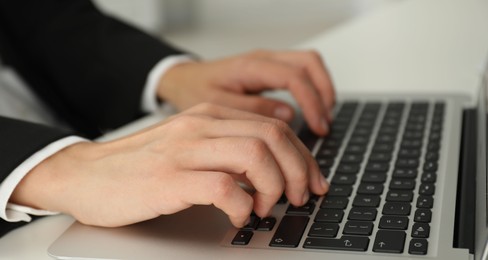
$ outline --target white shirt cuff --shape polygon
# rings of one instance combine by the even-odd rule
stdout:
[[[68,136],[51,143],[44,148],[36,152],[14,169],[10,175],[0,184],[0,217],[6,221],[13,222],[25,221],[30,223],[31,219],[30,215],[50,215],[57,214],[57,212],[46,211],[14,204],[8,202],[12,193],[17,186],[26,174],[30,172],[37,165],[47,158],[61,150],[73,144],[80,142],[88,141],[88,140],[75,136]]]
[[[145,86],[143,91],[141,104],[142,106],[142,110],[149,113],[154,112],[159,109],[159,106],[157,96],[157,89],[159,81],[164,74],[171,68],[176,65],[187,62],[196,60],[190,55],[173,55],[165,58],[159,61],[151,70],[148,75]]]

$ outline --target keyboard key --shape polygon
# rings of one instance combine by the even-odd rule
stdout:
[[[346,146],[345,151],[346,153],[359,154],[364,154],[365,150],[366,150],[366,146],[362,145],[358,145],[348,144],[350,145]]]
[[[357,192],[358,194],[371,195],[381,195],[383,192],[383,184],[367,183],[361,183],[358,188]]]
[[[407,230],[409,221],[408,217],[394,216],[382,216],[380,220],[379,228],[384,229],[404,230]]]
[[[304,248],[317,249],[337,250],[356,251],[366,251],[368,247],[369,243],[369,238],[367,237],[344,236],[340,239],[318,238],[307,238],[304,243]]]
[[[437,176],[437,174],[432,172],[424,172],[421,177],[421,182],[424,183],[432,183],[436,182]]]
[[[413,192],[409,191],[391,190],[387,193],[386,201],[391,202],[411,202],[413,199]]]
[[[269,245],[272,247],[297,247],[300,241],[304,231],[309,221],[309,217],[305,216],[291,216],[285,215],[282,219]]]
[[[387,144],[392,144],[394,143],[396,139],[396,135],[392,134],[383,134],[376,137],[376,143]]]
[[[260,218],[257,216],[253,214],[251,214],[250,217],[250,222],[240,230],[249,230],[251,231],[256,229],[260,221]]]
[[[398,129],[396,127],[386,126],[382,126],[379,130],[378,135],[390,134],[395,135],[398,133]]]
[[[328,237],[332,238],[336,237],[336,236],[338,232],[339,226],[338,224],[326,223],[313,223],[309,231],[308,236],[315,237]]]
[[[357,207],[353,207],[350,211],[348,217],[349,220],[354,220],[369,221],[373,221],[376,219],[377,211],[375,208]]]
[[[337,150],[336,148],[320,148],[316,155],[316,158],[335,158],[335,155],[336,157],[338,151]]]
[[[356,165],[361,163],[363,159],[363,157],[362,155],[354,154],[344,154],[341,159],[341,163],[345,163],[345,164],[349,163],[356,164]]]
[[[418,159],[398,159],[396,162],[395,166],[398,168],[407,169],[414,169],[418,168],[419,164],[419,163]]]
[[[322,168],[328,169],[332,167],[334,163],[334,159],[332,158],[317,158],[316,160],[319,167],[319,168],[324,169]]]
[[[350,196],[352,192],[352,188],[351,186],[341,185],[331,185],[327,194],[327,196],[342,196],[346,197]]]
[[[390,182],[389,189],[396,190],[412,190],[414,189],[416,184],[414,180],[408,179],[392,179]]]
[[[371,162],[375,162],[386,163],[390,162],[391,158],[391,154],[387,153],[371,153],[369,158],[368,161]]]
[[[415,222],[430,223],[432,215],[432,211],[430,209],[426,209],[420,208],[415,211],[414,220]]]
[[[366,166],[365,171],[372,172],[376,172],[385,173],[387,172],[389,168],[389,164],[387,163],[383,163],[369,162]]]
[[[418,173],[417,169],[411,169],[397,168],[393,170],[392,177],[396,179],[396,178],[403,179],[401,178],[410,179],[414,179],[417,177]]]
[[[420,186],[419,190],[419,194],[421,195],[432,196],[435,192],[435,185],[430,183],[422,183]]]
[[[335,209],[345,209],[347,206],[349,201],[348,198],[344,197],[340,197],[326,196],[323,200],[320,206],[320,208]]]
[[[335,174],[331,182],[332,184],[345,185],[353,185],[356,181],[356,175],[350,174]]]
[[[429,196],[419,196],[417,200],[416,207],[419,208],[424,208],[431,209],[433,206],[433,197]]]
[[[303,128],[300,131],[298,135],[299,138],[305,145],[310,151],[312,151],[319,137],[315,134],[312,131],[307,125],[308,124],[304,124]]]
[[[384,173],[365,172],[365,173],[363,176],[361,181],[365,183],[384,183],[386,180],[386,174]]]
[[[400,149],[398,153],[398,158],[419,158],[420,156],[420,150],[418,149],[408,149],[402,148],[404,149]]]
[[[253,235],[253,232],[251,231],[246,231],[240,230],[242,231],[238,231],[236,235],[233,239],[231,243],[233,244],[231,245],[247,245],[250,241]]]
[[[381,199],[380,198],[379,196],[363,195],[356,195],[355,199],[354,197],[353,206],[356,207],[378,207]]]
[[[420,149],[422,146],[422,141],[420,140],[403,140],[401,144],[401,148],[404,149]]]
[[[260,221],[258,227],[257,225],[257,230],[262,231],[271,231],[273,228],[276,222],[276,218],[272,217],[268,217],[264,218]]]
[[[398,202],[386,202],[383,207],[383,209],[382,214],[387,215],[395,215],[406,216],[410,215],[411,207],[410,203]]]
[[[369,138],[365,136],[361,135],[354,135],[356,136],[352,136],[349,140],[349,144],[362,145],[367,145],[369,142]]]
[[[393,151],[394,147],[392,144],[378,143],[373,146],[373,150],[372,151],[376,153],[383,153],[381,152],[387,153],[391,153]]]
[[[437,171],[438,165],[436,162],[430,161],[426,161],[424,165],[423,170],[427,172],[433,172]]]
[[[343,163],[341,162],[336,169],[336,172],[339,174],[357,174],[359,171],[359,164]]]
[[[406,235],[407,234],[403,231],[402,231],[379,230],[376,235],[375,241],[373,247],[373,252],[396,253],[402,253],[403,251]]]
[[[437,161],[439,158],[439,153],[437,152],[427,152],[425,156],[425,160],[428,161]]]
[[[311,215],[313,212],[315,208],[315,204],[313,203],[308,203],[304,205],[299,207],[296,207],[290,204],[286,212],[287,214],[300,215]]]
[[[414,223],[412,229],[411,236],[415,238],[428,238],[430,233],[430,227],[428,223]]]
[[[431,140],[427,146],[427,151],[430,152],[438,152],[440,148],[440,143],[438,142],[432,142]]]
[[[420,255],[426,255],[428,251],[428,241],[425,239],[413,239],[410,241],[409,250],[409,254]]]
[[[356,235],[364,235],[368,236],[371,235],[374,226],[372,222],[356,221],[347,221],[344,227],[343,234]]]
[[[403,139],[406,140],[421,140],[423,137],[423,131],[406,131],[403,135]]]
[[[333,209],[320,209],[317,213],[314,220],[316,222],[340,223],[342,221],[344,214],[345,213],[341,210]]]
[[[361,136],[368,137],[370,136],[372,132],[372,128],[373,124],[367,125],[361,122],[358,122],[355,129],[354,128],[353,136]]]

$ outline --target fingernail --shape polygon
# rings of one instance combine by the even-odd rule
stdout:
[[[292,116],[292,114],[289,108],[281,106],[274,110],[274,115],[275,117],[280,119],[286,121],[290,120]]]
[[[328,190],[329,186],[329,184],[325,177],[322,175],[320,175],[320,181],[321,185],[324,190]]]
[[[309,193],[310,192],[306,191],[303,196],[302,204],[306,204],[308,202],[309,198]]]

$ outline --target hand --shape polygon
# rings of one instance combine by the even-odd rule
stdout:
[[[331,120],[335,97],[334,89],[330,78],[319,54],[313,51],[306,52],[302,51],[273,52],[269,51],[256,51],[251,53],[216,61],[183,63],[172,68],[160,80],[158,91],[158,96],[182,110],[203,102],[209,102],[257,113],[289,122],[293,117],[293,110],[289,105],[282,102],[265,98],[257,95],[253,95],[269,89],[286,89],[290,91],[302,109],[306,120],[313,131],[319,135],[325,135],[328,131],[328,125]]]
[[[32,207],[69,213],[82,223],[110,227],[125,225],[180,211],[193,205],[214,205],[224,211],[236,227],[243,227],[252,210],[261,217],[267,216],[284,191],[292,205],[303,205],[308,199],[309,191],[321,195],[328,191],[328,184],[319,171],[317,164],[308,151],[284,122],[255,114],[208,104],[202,104],[170,118],[159,124],[127,137],[107,143],[79,143],[62,150],[35,167],[18,185],[11,198],[12,202]],[[256,192],[250,196],[235,181],[239,179],[251,184]]]

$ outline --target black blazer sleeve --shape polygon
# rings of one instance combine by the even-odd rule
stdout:
[[[69,131],[65,130],[52,128],[47,126],[22,121],[3,117],[0,116],[0,138],[1,142],[0,147],[0,183],[19,165],[33,154],[53,142],[71,134]],[[9,231],[25,224],[24,222],[7,222],[3,220],[0,220],[0,238]]]
[[[144,33],[99,12],[89,0],[0,0],[0,54],[2,62],[12,67],[19,73],[32,89],[56,115],[70,125],[77,133],[87,137],[99,136],[104,130],[116,128],[133,120],[142,115],[140,108],[141,95],[149,70],[160,60],[169,55],[181,54],[182,52]],[[0,117],[0,182],[4,180],[10,172],[31,155],[54,141],[71,134],[67,131],[46,126]],[[0,237],[10,230],[24,223],[10,223],[0,220]]]
[[[57,115],[78,131],[90,137],[94,137],[106,130],[116,128],[141,116],[140,105],[142,90],[149,71],[157,62],[168,55],[181,54],[182,52],[138,30],[99,12],[89,0],[18,0],[12,1],[0,0],[0,55],[4,63],[15,68],[33,89]]]

